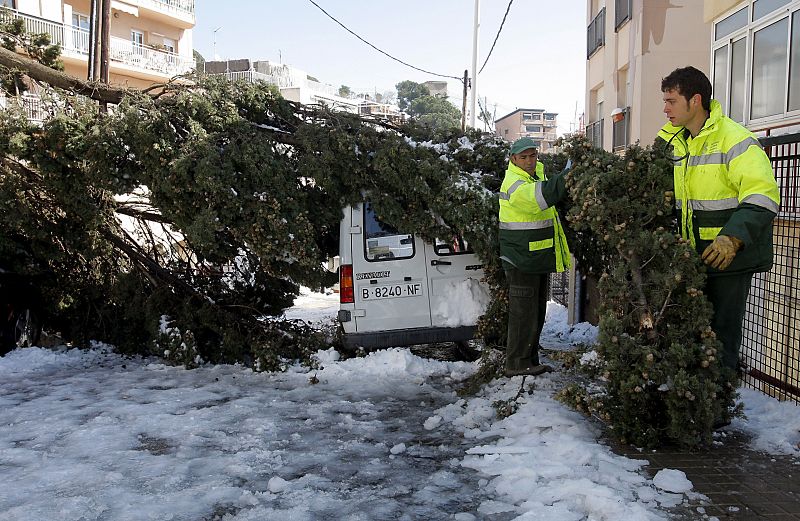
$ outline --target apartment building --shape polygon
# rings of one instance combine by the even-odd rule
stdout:
[[[135,88],[148,87],[192,70],[195,66],[193,55],[192,30],[195,24],[195,0],[112,0],[110,24],[110,60],[109,83]],[[89,46],[90,0],[0,0],[12,16],[23,19],[29,33],[50,33],[52,43],[60,44],[66,73],[82,79],[87,79]]]
[[[507,141],[512,142],[521,137],[531,137],[538,144],[540,152],[546,152],[552,149],[557,138],[557,113],[547,112],[543,109],[518,109],[496,120],[495,125],[496,134]]]
[[[710,42],[711,25],[704,17],[704,3],[697,0],[587,0],[586,124],[586,133],[596,146],[612,151],[622,151],[627,145],[638,141],[645,145],[653,142],[658,130],[665,122],[660,84],[662,78],[677,67],[692,65],[708,74],[710,70]]]
[[[319,82],[304,71],[286,64],[278,64],[266,60],[254,61],[247,59],[235,59],[237,60],[205,61],[204,70],[207,74],[223,74],[231,80],[243,80],[251,82],[262,81],[278,87],[283,98],[305,104],[321,104],[335,109],[398,123],[405,118],[397,106],[373,100],[370,94],[355,94],[349,97],[341,96],[337,87]]]

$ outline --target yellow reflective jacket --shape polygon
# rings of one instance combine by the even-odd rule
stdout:
[[[537,163],[535,177],[530,175],[510,161],[499,194],[499,236],[501,260],[524,272],[539,274],[565,271],[570,265],[570,254],[565,235],[554,205],[566,194],[563,172],[548,180],[545,176],[542,162]]]
[[[737,237],[745,244],[724,273],[769,271],[773,258],[772,235],[772,222],[779,209],[779,191],[769,159],[752,133],[723,114],[719,103],[712,99],[710,114],[697,136],[693,137],[685,127],[676,127],[669,123],[660,130],[658,136],[672,146],[675,164],[673,172],[676,207],[681,235],[690,241],[700,254],[720,234]]]

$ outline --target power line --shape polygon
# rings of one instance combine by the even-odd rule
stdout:
[[[479,71],[479,75],[482,72],[488,62],[493,50],[494,49],[499,37],[502,30],[507,17],[514,0],[510,0],[505,13],[498,31],[488,55],[483,65]]]
[[[310,2],[332,20],[361,41],[381,53],[393,60],[413,69],[435,76],[455,79],[463,82],[463,78],[431,72],[412,65],[395,57],[380,49],[351,30],[326,11],[313,0],[309,0]]]

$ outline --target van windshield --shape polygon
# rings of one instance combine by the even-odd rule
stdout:
[[[392,260],[414,257],[414,241],[411,234],[398,232],[394,227],[380,221],[370,203],[364,203],[365,256],[368,261]]]

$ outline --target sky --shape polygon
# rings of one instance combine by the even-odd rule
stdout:
[[[520,395],[517,412],[506,419],[497,418],[491,403],[515,397],[522,377],[496,379],[472,397],[458,398],[458,383],[478,369],[476,363],[440,361],[418,357],[406,348],[392,348],[345,360],[332,348],[317,352],[320,370],[293,365],[281,373],[256,373],[240,365],[204,365],[194,370],[164,365],[160,360],[116,355],[109,346],[94,343],[89,349],[20,348],[0,358],[0,483],[0,520],[12,521],[125,519],[131,521],[193,521],[199,519],[238,521],[340,519],[344,521],[413,519],[469,521],[500,520],[666,520],[671,506],[697,509],[699,519],[715,519],[701,513],[704,498],[679,469],[662,469],[651,478],[642,470],[646,460],[615,455],[602,440],[597,425],[556,401],[551,395],[564,384],[560,371],[536,377],[534,392]],[[800,408],[743,388],[745,411],[750,420],[737,419],[732,427],[751,433],[754,447],[769,453],[800,456]],[[548,347],[568,349],[577,342],[593,342],[598,330],[589,324],[567,325],[565,307],[550,302],[541,341]],[[318,324],[331,322],[338,309],[338,295],[315,293],[305,289],[285,317]]]
[[[451,99],[460,107],[462,96],[462,82],[420,72],[394,61],[368,46],[331,20],[308,0],[237,0],[226,2],[199,0],[196,4],[196,25],[193,32],[194,47],[208,60],[216,54],[222,59],[246,58],[286,63],[334,86],[346,85],[355,91],[384,93],[401,81],[447,80]],[[501,34],[486,66],[478,78],[478,94],[498,119],[518,108],[536,108],[558,113],[559,133],[568,132],[585,104],[586,5],[584,0],[565,0],[555,3],[538,0],[516,0],[512,4]],[[362,0],[315,0],[318,5],[362,38],[389,54],[416,67],[438,74],[461,78],[465,70],[472,70],[474,2],[470,0],[415,0],[366,2]],[[483,0],[480,4],[478,70],[482,66],[496,36],[508,4],[507,0]]]

